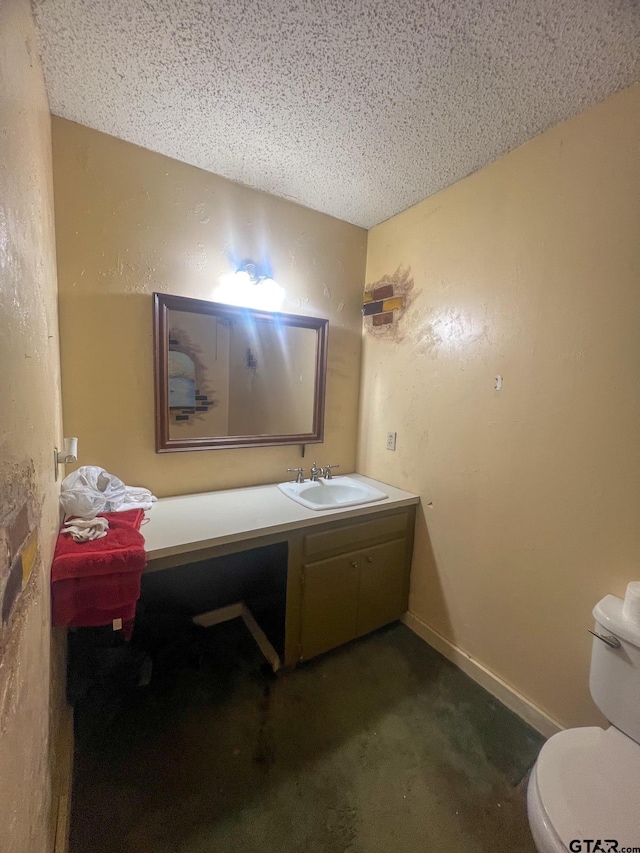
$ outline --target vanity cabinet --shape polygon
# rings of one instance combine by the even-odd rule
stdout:
[[[326,526],[305,536],[303,546],[304,561],[301,568],[300,635],[297,659],[306,660],[374,630],[398,618],[406,611],[413,536],[414,509],[410,508],[397,512],[377,514],[375,518],[357,523],[341,522]]]
[[[360,578],[356,635],[361,636],[399,618],[407,610],[407,604],[406,539],[400,539],[375,546],[360,553]]]
[[[219,608],[239,596],[251,612],[257,611],[276,642],[283,666],[291,667],[395,620],[406,612],[416,509],[418,496],[354,473],[352,477],[388,494],[386,501],[332,511],[303,510],[274,485],[159,499],[155,504],[144,531],[148,561],[145,573],[176,569],[178,578],[173,589],[178,600],[181,596],[184,567],[193,566],[202,585],[200,617],[207,614],[207,607]],[[265,557],[257,561],[264,567],[271,564],[268,555],[278,554],[273,567],[273,590],[268,583],[239,582],[250,572],[254,552]],[[282,609],[272,607],[271,594]],[[207,562],[225,558],[215,566]],[[269,578],[269,570],[259,576]]]
[[[356,636],[360,578],[360,555],[355,552],[307,564],[302,567],[302,597],[300,629],[299,660],[305,660],[351,640]]]

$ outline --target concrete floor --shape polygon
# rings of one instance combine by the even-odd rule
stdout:
[[[542,738],[399,623],[277,677],[270,674],[240,622],[208,629],[197,642],[199,663],[171,669],[171,677],[125,695],[116,713],[92,713],[92,724],[79,733],[74,780],[71,853],[213,853],[407,853],[417,851],[444,853],[535,853],[526,818],[525,777],[543,742]]]

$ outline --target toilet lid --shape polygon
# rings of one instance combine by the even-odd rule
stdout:
[[[640,847],[640,745],[612,726],[607,730],[592,727],[566,730],[555,735],[543,746],[536,764],[536,776],[541,802],[552,826],[567,848],[574,839],[611,839],[619,841],[619,847]]]

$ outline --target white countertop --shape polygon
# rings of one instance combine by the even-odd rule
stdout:
[[[419,503],[418,496],[359,474],[348,475],[388,494],[386,499],[353,507],[317,511],[308,509],[295,502],[280,491],[276,484],[158,499],[147,515],[147,520],[141,528],[149,561],[165,557],[196,552],[202,549],[289,531],[334,520],[342,520]]]

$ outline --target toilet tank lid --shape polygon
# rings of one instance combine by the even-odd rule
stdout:
[[[593,615],[595,619],[602,627],[621,639],[627,641],[640,649],[640,625],[625,619],[622,613],[623,600],[613,595],[607,595],[593,608]]]

